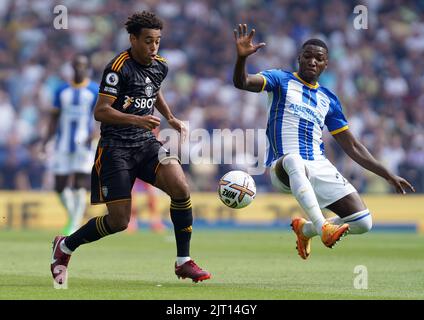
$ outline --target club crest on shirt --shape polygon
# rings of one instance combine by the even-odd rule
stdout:
[[[153,87],[151,85],[147,85],[145,88],[145,92],[146,96],[150,98],[153,94]]]
[[[102,189],[102,193],[104,197],[107,197],[108,191],[108,190],[107,186],[102,186],[101,191]]]

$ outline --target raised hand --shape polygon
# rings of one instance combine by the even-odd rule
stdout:
[[[415,190],[413,186],[405,179],[401,177],[395,175],[391,175],[387,180],[389,183],[395,187],[397,193],[399,193],[406,194],[405,188],[406,189],[407,187],[410,191],[415,192]]]
[[[238,56],[241,57],[246,57],[254,53],[259,49],[265,46],[266,44],[265,43],[261,43],[254,45],[252,42],[253,37],[255,33],[255,29],[252,29],[248,35],[247,33],[248,29],[247,24],[239,24],[238,26],[238,30],[234,28],[234,34]]]
[[[181,142],[183,143],[185,140],[187,136],[188,131],[187,128],[183,122],[178,119],[174,118],[168,120],[169,125],[180,133],[181,137]]]

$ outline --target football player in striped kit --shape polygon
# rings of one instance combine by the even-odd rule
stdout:
[[[293,194],[310,220],[294,218],[291,225],[297,237],[297,250],[302,259],[307,259],[310,254],[312,237],[319,235],[324,245],[331,248],[341,237],[349,232],[353,234],[365,233],[371,229],[372,223],[370,212],[356,190],[338,171],[325,156],[322,132],[326,126],[343,150],[358,164],[385,179],[396,188],[397,193],[406,194],[406,189],[415,190],[408,181],[390,172],[370,154],[366,147],[353,136],[350,130],[339,100],[335,94],[318,83],[318,78],[328,65],[328,49],[325,43],[318,39],[310,39],[303,44],[298,57],[298,72],[288,72],[281,69],[267,70],[254,75],[246,74],[246,58],[265,45],[265,43],[253,44],[254,30],[249,31],[246,24],[241,24],[234,31],[237,55],[233,78],[235,87],[252,92],[268,91],[268,117],[267,130],[268,146],[266,164],[270,169],[271,183],[281,192]],[[332,210],[337,216],[326,220],[322,213],[323,207]]]
[[[64,84],[56,90],[46,137],[43,144],[43,150],[52,136],[56,135],[53,158],[52,169],[55,176],[55,190],[68,214],[68,222],[63,231],[67,235],[77,230],[80,226],[85,212],[92,164],[94,160],[95,150],[92,146],[92,141],[94,133],[94,123],[93,112],[99,88],[98,84],[88,79],[89,61],[85,55],[77,55],[71,63],[74,71],[73,81]]]

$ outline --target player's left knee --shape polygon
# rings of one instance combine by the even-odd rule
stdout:
[[[112,233],[115,233],[123,231],[127,229],[129,222],[129,217],[128,217],[121,215],[110,215],[110,214],[106,217],[108,217],[107,223]]]
[[[350,233],[355,234],[362,234],[370,231],[372,228],[373,223],[371,214],[368,211],[368,215],[356,221],[350,222],[348,222],[348,223],[350,227]]]
[[[189,186],[186,180],[185,179],[183,180],[176,181],[174,186],[170,188],[169,195],[172,199],[186,199],[190,197]]]

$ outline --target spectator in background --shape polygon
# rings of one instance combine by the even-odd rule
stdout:
[[[12,132],[14,126],[16,115],[15,109],[13,107],[6,92],[0,89],[0,112],[1,116],[0,135],[0,147],[4,147],[7,143],[8,138]]]
[[[87,201],[87,191],[89,187],[90,175],[94,161],[95,150],[92,144],[96,133],[93,113],[99,88],[98,84],[93,81],[88,77],[89,63],[87,56],[80,54],[74,57],[72,61],[73,73],[73,80],[64,84],[56,90],[47,133],[42,142],[44,153],[47,144],[54,135],[55,138],[52,170],[55,176],[55,189],[68,215],[68,223],[65,227],[63,232],[66,236],[79,229],[85,212]]]

